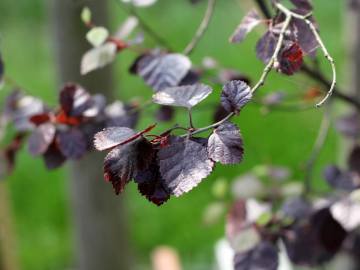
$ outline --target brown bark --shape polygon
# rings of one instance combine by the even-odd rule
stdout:
[[[125,220],[120,198],[114,195],[110,187],[103,182],[102,168],[103,156],[93,153],[88,155],[82,160],[71,165],[72,175],[71,183],[72,203],[72,208],[74,215],[77,261],[80,270],[126,270],[130,269],[128,247],[124,225]],[[76,1],[72,0],[52,0],[51,15],[53,19],[53,27],[55,42],[55,52],[57,57],[58,71],[60,84],[71,81],[81,84],[92,93],[102,92],[107,98],[112,98],[113,79],[111,69],[107,68],[90,74],[84,77],[80,75],[80,63],[82,55],[89,47],[85,39],[86,29],[81,22],[80,14],[83,7],[88,6],[93,12],[93,21],[100,25],[107,25],[107,1],[101,0]]]

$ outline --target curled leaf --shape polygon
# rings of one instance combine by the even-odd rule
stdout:
[[[125,127],[109,127],[111,128],[107,128],[102,131],[97,133],[94,137],[94,145],[96,149],[100,151],[107,150],[122,144],[136,134],[137,133],[133,130],[129,128]]]

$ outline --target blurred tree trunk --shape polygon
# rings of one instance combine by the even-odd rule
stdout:
[[[19,268],[17,256],[16,252],[17,252],[15,235],[13,231],[12,215],[11,210],[10,202],[8,192],[8,187],[6,183],[0,183],[0,270],[18,270]]]
[[[121,207],[122,203],[120,198],[115,196],[112,191],[110,185],[106,185],[103,181],[102,168],[103,156],[93,152],[80,161],[72,164],[72,179],[71,183],[72,201],[72,209],[74,216],[77,258],[78,270],[129,270],[129,251],[124,225],[126,219]],[[102,92],[108,99],[112,97],[113,79],[111,69],[104,69],[84,77],[80,75],[80,63],[82,55],[89,47],[85,39],[86,30],[79,17],[84,6],[88,6],[93,12],[93,21],[100,25],[108,25],[107,0],[53,0],[50,8],[53,21],[53,28],[58,68],[58,77],[61,84],[71,81],[81,84],[92,93]]]

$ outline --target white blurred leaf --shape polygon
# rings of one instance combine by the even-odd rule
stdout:
[[[129,37],[130,35],[138,25],[138,20],[137,18],[133,16],[129,16],[125,21],[119,28],[116,33],[114,37],[118,39],[123,40]]]
[[[85,24],[89,24],[91,22],[92,18],[92,14],[91,10],[87,7],[84,7],[81,14],[81,19]]]
[[[109,36],[109,34],[108,30],[104,27],[94,27],[87,33],[86,38],[90,44],[91,43],[94,47],[98,47],[101,45],[106,41]]]
[[[156,0],[120,0],[125,3],[130,3],[135,6],[140,7],[147,7],[152,5],[156,3],[158,1]]]
[[[112,43],[105,43],[105,44],[99,47],[91,49],[83,56],[81,64],[81,74],[84,75],[90,72],[103,67],[109,64],[115,60],[117,49],[116,45]]]

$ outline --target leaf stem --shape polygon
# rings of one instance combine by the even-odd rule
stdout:
[[[183,53],[186,55],[190,55],[196,47],[204,35],[208,28],[210,23],[213,16],[216,0],[208,0],[208,3],[206,11],[201,23],[194,36],[190,42],[185,48]]]
[[[192,129],[196,129],[194,127],[192,115],[192,111],[190,107],[188,110],[189,122],[191,130]]]

